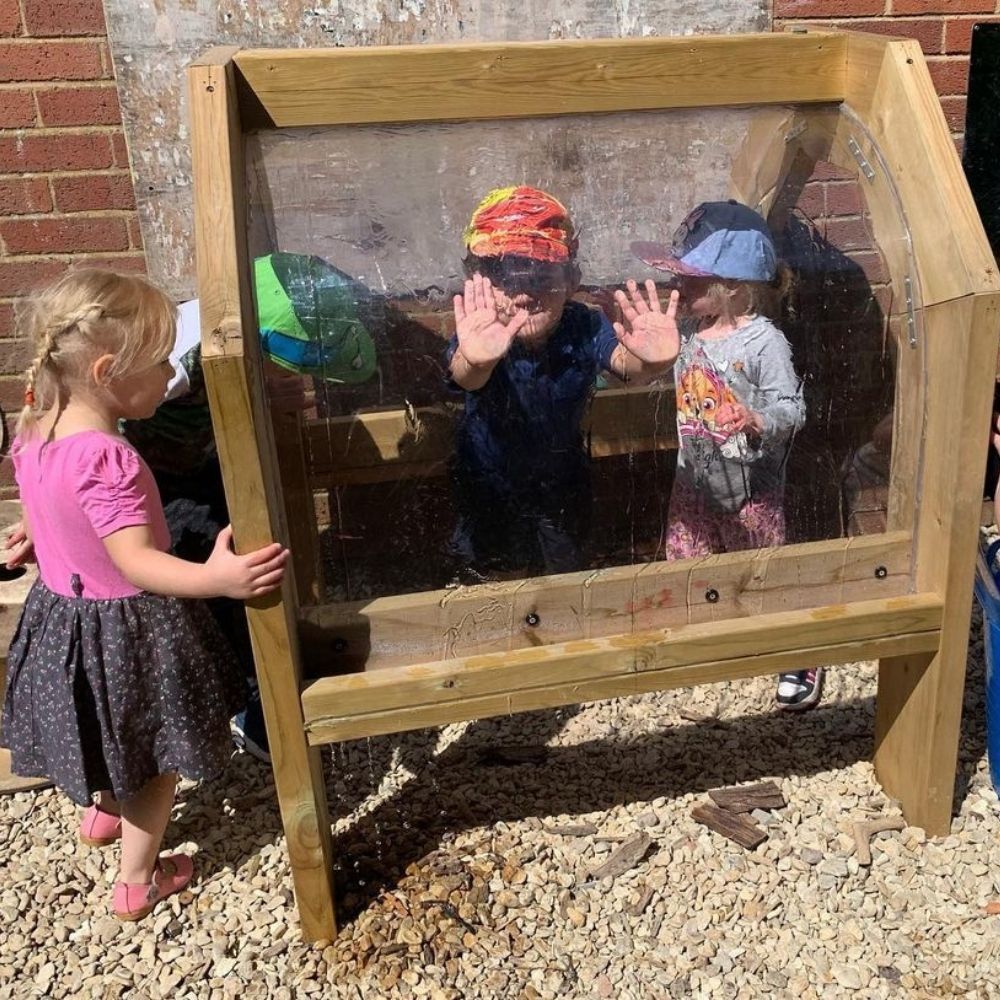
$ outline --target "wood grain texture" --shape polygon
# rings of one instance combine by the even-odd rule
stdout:
[[[277,127],[362,123],[488,119],[670,108],[842,100],[844,95],[846,42],[842,36],[813,33],[806,35],[758,35],[644,39],[402,46],[305,50],[245,50],[235,57],[241,75]]]
[[[284,515],[271,426],[264,398],[257,335],[243,337],[243,330],[256,330],[246,241],[242,135],[237,115],[232,63],[226,50],[189,69],[197,256],[204,373],[234,535],[240,551],[248,551],[276,538],[285,538]],[[247,613],[268,733],[280,809],[285,830],[303,933],[307,939],[332,938],[335,929],[330,850],[330,829],[319,752],[306,744],[298,694],[299,663],[292,574],[287,575],[280,592],[247,603]]]
[[[976,549],[993,388],[992,366],[1000,333],[1000,294],[967,296],[957,302],[941,303],[925,311],[924,326],[927,345],[927,439],[924,447],[914,569],[916,586],[942,594],[945,604],[940,648],[926,653],[886,659],[880,663],[875,738],[875,769],[888,794],[900,800],[907,821],[939,836],[948,832],[951,822]],[[954,406],[955,386],[962,386],[962,406]]]
[[[940,599],[934,594],[918,594],[801,611],[781,612],[735,621],[710,622],[667,629],[584,640],[327,678],[309,683],[301,694],[309,741],[316,743],[468,719],[779,671],[788,664],[800,663],[799,668],[862,658],[873,651],[924,650],[936,647],[942,610]]]
[[[808,543],[758,551],[721,554],[693,560],[652,563],[404,595],[303,609],[299,618],[313,630],[347,645],[342,654],[353,668],[379,669],[411,663],[458,658],[476,653],[509,651],[638,631],[902,595],[910,590],[912,538],[905,532]]]

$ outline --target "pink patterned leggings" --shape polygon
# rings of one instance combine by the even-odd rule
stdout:
[[[785,541],[786,532],[782,496],[778,494],[766,494],[747,502],[736,513],[722,513],[709,510],[703,497],[686,485],[675,485],[669,504],[668,522],[663,543],[666,559],[671,560],[702,556],[711,554],[782,545]]]

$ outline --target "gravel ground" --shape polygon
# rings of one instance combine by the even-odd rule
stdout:
[[[986,908],[1000,897],[1000,808],[986,771],[981,624],[973,621],[955,820],[949,837],[930,839],[919,829],[882,833],[872,842],[872,867],[859,867],[850,828],[855,820],[900,815],[876,784],[870,763],[876,669],[868,663],[830,671],[821,708],[797,718],[772,711],[773,680],[764,678],[517,716],[331,747],[327,761],[342,927],[338,939],[310,948],[298,942],[291,882],[269,768],[237,753],[224,782],[182,786],[165,845],[196,853],[196,882],[139,925],[122,925],[107,914],[116,853],[84,848],[75,841],[76,808],[54,790],[0,797],[0,997],[161,998],[487,998],[868,997],[1000,997],[1000,917]],[[770,779],[780,785],[787,807],[756,815],[770,836],[748,852],[693,821],[689,810],[712,788]],[[587,874],[640,831],[652,840],[645,855],[624,874],[595,881]]]

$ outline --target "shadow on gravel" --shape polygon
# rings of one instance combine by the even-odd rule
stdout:
[[[871,760],[874,717],[874,697],[829,703],[802,715],[768,712],[700,722],[676,721],[677,701],[664,708],[662,725],[654,705],[641,709],[645,734],[617,737],[600,717],[601,737],[567,746],[545,747],[580,709],[571,707],[472,722],[461,736],[438,753],[440,730],[427,730],[335,745],[324,750],[331,823],[361,809],[361,817],[333,839],[339,919],[351,920],[385,890],[393,888],[411,865],[468,829],[529,820],[552,825],[583,814],[601,813],[623,804],[675,799],[720,786],[810,775]],[[199,877],[202,882],[224,867],[237,867],[282,835],[271,769],[245,755],[235,755],[225,783],[209,783],[184,793],[180,817],[169,826],[167,845],[190,839],[200,846]],[[955,812],[966,796],[985,749],[984,672],[978,619],[974,620],[959,754]],[[364,804],[378,792],[381,800],[368,809]],[[399,786],[388,776],[408,772]],[[628,716],[629,730],[638,728],[636,715]],[[794,787],[785,792],[794,807]]]

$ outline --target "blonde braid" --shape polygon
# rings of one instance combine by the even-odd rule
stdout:
[[[18,434],[28,430],[37,422],[39,410],[47,408],[51,401],[47,400],[40,401],[36,395],[36,385],[41,374],[48,373],[58,385],[58,373],[47,371],[54,353],[58,351],[57,342],[62,335],[78,328],[86,337],[90,332],[84,327],[100,319],[104,312],[104,307],[98,303],[88,303],[70,315],[58,316],[45,325],[40,335],[38,352],[25,372],[25,388],[24,405],[19,415],[16,428]]]

